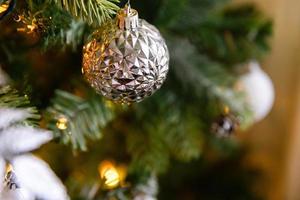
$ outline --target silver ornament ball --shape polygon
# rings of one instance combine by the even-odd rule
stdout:
[[[118,14],[116,19],[108,22],[99,29],[93,33],[88,43],[84,46],[83,55],[83,66],[82,70],[85,78],[97,92],[110,99],[116,102],[128,104],[141,101],[145,98],[150,96],[161,87],[166,78],[169,67],[169,54],[167,46],[159,31],[152,25],[148,23],[143,19],[139,19],[137,11],[129,7],[125,7]]]

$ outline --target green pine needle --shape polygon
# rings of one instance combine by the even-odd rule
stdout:
[[[58,90],[56,92],[56,96],[52,101],[53,105],[48,109],[47,118],[50,119],[49,128],[53,131],[55,136],[59,138],[62,142],[66,144],[71,143],[74,150],[78,149],[83,151],[87,151],[87,139],[96,140],[102,138],[102,129],[111,121],[113,117],[113,113],[105,104],[99,97],[95,97],[89,100],[85,100],[70,93]]]
[[[31,125],[36,125],[39,119],[40,119],[40,115],[38,114],[38,110],[34,107],[30,106],[30,102],[28,97],[26,95],[22,96],[19,94],[17,90],[13,89],[9,86],[5,86],[0,88],[0,108],[8,108],[25,109],[28,111],[29,115],[28,119],[23,122],[24,124]]]
[[[79,18],[85,21],[90,24],[93,24],[97,26],[101,25],[102,23],[111,18],[111,16],[115,14],[119,9],[119,7],[115,4],[119,2],[119,0],[118,0],[53,0],[57,5],[67,11],[74,16]]]

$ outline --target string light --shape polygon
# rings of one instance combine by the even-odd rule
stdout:
[[[110,189],[114,188],[118,186],[120,182],[120,177],[118,172],[115,166],[111,162],[107,161],[103,161],[99,166],[99,170],[100,176],[104,183],[104,186],[109,189]]]
[[[68,119],[64,117],[60,117],[57,122],[56,125],[58,129],[63,130],[64,130],[68,128],[67,123],[68,125]]]
[[[126,174],[126,168],[123,166],[114,166],[116,165],[109,161],[104,161],[100,163],[98,169],[100,176],[102,183],[103,181],[104,188],[108,189],[112,189],[122,185],[123,181],[125,180]]]
[[[229,114],[230,113],[230,109],[229,106],[225,105],[227,106],[224,106],[224,114]]]

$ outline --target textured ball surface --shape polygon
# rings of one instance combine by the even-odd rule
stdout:
[[[130,103],[139,102],[152,94],[161,87],[167,75],[169,66],[169,53],[165,42],[157,29],[144,20],[140,19],[138,28],[131,30],[120,30],[114,21],[109,22],[101,29],[94,32],[89,43],[84,46],[83,67],[83,73],[86,79],[97,92],[114,101],[121,103]]]

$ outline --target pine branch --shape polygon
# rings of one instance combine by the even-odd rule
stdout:
[[[250,4],[224,7],[224,3],[228,0],[166,0],[162,2],[160,11],[156,23],[169,29],[184,37],[188,37],[191,42],[196,45],[199,52],[213,60],[223,63],[232,68],[242,62],[246,62],[250,59],[258,59],[270,50],[268,40],[272,33],[272,22],[264,16],[254,5]]]
[[[165,126],[163,132],[160,134],[166,134],[164,139],[166,143],[169,147],[171,155],[177,159],[183,162],[187,162],[198,158],[202,155],[204,140],[204,135],[202,131],[203,127],[200,126],[200,122],[196,115],[192,115],[192,113],[186,112],[185,115],[182,112],[180,115],[170,111],[169,115],[174,114],[176,115],[170,116],[168,117],[173,119],[173,123],[167,123],[167,126]],[[163,126],[162,121],[160,126]]]
[[[198,119],[196,115],[188,109],[186,103],[183,107],[179,98],[165,91],[140,104],[134,106],[133,112],[129,114],[134,121],[131,122],[129,130],[126,134],[127,138],[127,147],[132,159],[130,166],[131,166],[131,173],[139,173],[148,174],[153,172],[158,173],[162,173],[167,170],[171,158],[176,158],[176,159],[184,162],[199,158],[203,149],[203,142],[204,136]]]
[[[32,23],[37,24],[37,28],[34,31],[38,33],[41,37],[40,44],[45,50],[52,47],[61,47],[64,49],[70,46],[74,50],[83,43],[85,36],[89,35],[92,27],[91,27],[86,23],[97,25],[97,26],[109,19],[113,13],[115,13],[118,8],[113,2],[118,2],[115,0],[111,1],[103,0],[91,0],[87,3],[83,2],[84,1],[77,2],[77,0],[73,1],[47,0],[49,1],[32,0],[28,0],[28,10],[22,13],[23,17],[22,23],[24,23],[24,29],[26,29],[28,24]],[[77,19],[74,16],[73,9],[77,9],[76,13]]]
[[[22,122],[28,125],[36,125],[39,119],[40,119],[40,114],[39,116],[38,111],[35,107],[31,107],[30,104],[30,102],[27,96],[20,96],[18,92],[10,87],[11,86],[5,86],[0,88],[0,108],[21,108],[26,110],[29,114],[27,121]]]
[[[66,92],[58,90],[55,97],[52,101],[53,105],[48,110],[47,117],[49,120],[49,128],[53,131],[55,136],[59,138],[62,142],[66,144],[71,143],[74,150],[78,149],[83,151],[87,150],[87,139],[95,140],[102,137],[102,131],[105,126],[111,121],[113,117],[113,113],[105,104],[99,97],[95,97],[89,100],[85,100],[81,98]]]
[[[90,33],[90,27],[86,23],[81,20],[74,19],[68,12],[59,8],[58,6],[49,4],[48,2],[39,2],[29,1],[30,8],[27,12],[22,12],[20,20],[19,30],[32,34],[36,34],[40,36],[39,45],[44,49],[52,48],[53,47],[65,49],[70,46],[74,51],[83,43],[84,37]],[[26,28],[33,23],[35,26],[34,30],[30,32],[31,31]]]
[[[118,0],[66,0],[53,0],[55,4],[67,11],[72,15],[81,19],[85,21],[90,24],[93,24],[97,26],[101,25],[102,23],[111,18],[112,14],[113,16],[119,8],[116,4],[120,1]]]
[[[180,79],[180,84],[187,85],[188,91],[186,98],[180,95],[176,96],[174,101],[168,102],[170,96],[169,94],[160,98],[158,94],[142,103],[137,106],[136,115],[140,119],[130,124],[133,126],[126,134],[128,151],[132,157],[131,167],[131,171],[136,172],[145,172],[154,171],[160,173],[165,171],[169,164],[170,157],[172,156],[182,161],[188,161],[199,157],[203,149],[204,135],[210,127],[210,123],[203,125],[207,127],[201,127],[201,122],[205,122],[205,120],[188,112],[185,107],[189,107],[189,102],[184,102],[185,100],[193,98],[197,96],[199,101],[207,98],[210,101],[217,99],[226,105],[230,106],[233,110],[243,117],[247,112],[247,108],[244,104],[244,98],[240,97],[231,87],[235,80],[221,65],[210,61],[198,53],[194,46],[186,40],[176,40],[170,45],[171,57],[173,58],[171,70],[176,71],[177,75]],[[198,102],[195,106],[199,106],[199,111],[206,115],[212,111],[204,110],[208,102],[202,104]],[[213,101],[213,107],[219,106],[218,102]],[[183,102],[184,107],[180,107],[176,102]],[[161,91],[157,93],[163,93],[167,91]],[[208,115],[203,118],[207,119]]]
[[[168,38],[168,43],[171,50],[170,52],[172,60],[171,61],[174,71],[173,71],[178,81],[180,81],[185,88],[188,88],[188,93],[192,93],[194,94],[188,98],[197,98],[199,102],[207,98],[209,102],[219,101],[221,105],[229,107],[232,112],[242,118],[241,126],[245,127],[252,123],[252,115],[244,94],[234,89],[234,85],[238,79],[224,69],[225,67],[218,63],[210,61],[208,58],[198,53],[194,45],[193,45],[187,40],[179,38]]]
[[[63,11],[58,9],[54,6],[55,7],[49,8],[46,12],[42,12],[45,18],[51,16],[51,24],[47,26],[43,36],[41,43],[45,49],[52,47],[61,47],[64,49],[67,47],[71,47],[75,51],[83,42],[85,35],[89,33],[89,29],[87,25],[83,21],[74,19],[67,13]]]
[[[254,58],[258,59],[267,52],[270,50],[268,40],[272,33],[272,24],[270,20],[265,18],[253,5],[244,5],[242,6],[230,7],[222,10],[206,18],[201,25],[201,28],[196,27],[192,28],[188,34],[191,41],[196,44],[199,51],[213,59],[230,66],[234,66],[238,63],[246,62],[250,59]]]
[[[128,139],[127,144],[128,151],[132,157],[131,168],[132,172],[150,172],[163,173],[168,167],[171,156],[181,161],[188,161],[198,158],[202,153],[205,136],[210,130],[211,122],[210,120],[213,114],[220,114],[221,110],[217,108],[223,105],[229,106],[232,112],[243,118],[242,127],[249,123],[247,120],[253,119],[249,116],[249,110],[243,95],[233,89],[236,78],[226,71],[221,64],[213,62],[201,55],[193,45],[186,39],[166,36],[168,42],[171,58],[171,69],[169,78],[175,75],[176,80],[172,80],[171,84],[165,85],[165,91],[161,91],[153,97],[136,106],[133,115],[135,115],[135,121],[131,123],[131,129],[126,134]],[[200,110],[194,110],[197,105]]]
[[[179,30],[183,32],[187,32],[189,28],[194,27],[201,27],[201,23],[206,19],[206,17],[216,9],[224,5],[229,0],[162,0],[160,10],[156,20],[159,25],[174,29]]]
[[[106,196],[102,198],[98,198],[96,199],[103,200],[113,199],[122,200],[139,200],[137,199],[144,200],[155,200],[157,199],[158,189],[158,181],[156,176],[152,173],[153,174],[140,178],[143,180],[136,181],[134,184],[127,188],[126,187],[122,187],[108,191],[106,195],[103,196]]]
[[[130,133],[127,134],[127,147],[132,159],[130,163],[130,172],[134,174],[145,174],[153,172],[162,173],[166,171],[169,165],[169,153],[168,148],[163,139],[163,135],[160,134],[156,129],[152,132],[147,131],[147,130],[140,127],[135,126],[135,127],[131,129]],[[155,126],[157,125],[152,125]]]

